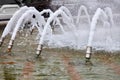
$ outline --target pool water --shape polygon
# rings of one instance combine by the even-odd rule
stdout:
[[[34,33],[32,37],[31,36],[25,37],[25,35],[18,34],[13,47],[12,52],[8,53],[6,52],[9,39],[10,38],[8,34],[7,40],[6,38],[2,47],[0,47],[0,80],[120,80],[120,52],[110,53],[103,51],[95,51],[92,55],[91,61],[93,65],[85,65],[85,51],[83,50],[78,50],[78,51],[67,48],[59,48],[61,49],[55,48],[57,49],[44,48],[42,53],[40,57],[39,58],[35,58],[35,53],[37,46],[37,44],[35,40],[34,39]]]

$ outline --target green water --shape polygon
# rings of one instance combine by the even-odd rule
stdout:
[[[9,39],[9,35],[0,49],[0,80],[72,80],[76,77],[73,76],[79,76],[80,78],[80,80],[120,80],[120,66],[120,53],[111,54],[102,52],[97,52],[92,55],[92,59],[91,60],[93,64],[94,65],[85,65],[85,51],[78,51],[67,49],[68,48],[62,49],[43,49],[43,51],[41,57],[37,59],[34,58],[35,54],[35,51],[37,47],[36,41],[34,40],[35,36],[34,38],[35,33],[33,36],[30,36],[26,37],[18,35],[16,39],[11,53],[9,53],[13,55],[9,55],[6,52]],[[33,62],[29,62],[28,59],[32,61]]]

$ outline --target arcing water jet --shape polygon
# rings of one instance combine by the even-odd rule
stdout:
[[[86,7],[82,5],[83,6],[79,6],[81,7],[79,8],[77,17],[76,24],[79,24],[80,18],[81,15],[84,10],[85,14],[87,17],[89,25],[90,25],[91,21],[90,20],[90,16],[89,15]]]
[[[15,27],[18,20],[22,15],[24,13],[29,9],[27,6],[23,6],[25,7],[21,7],[18,11],[17,10],[9,21],[4,30],[0,39],[0,47],[1,47],[4,40],[7,35],[11,33],[11,35]]]
[[[86,59],[90,59],[92,52],[92,43],[94,35],[97,22],[101,15],[102,15],[104,19],[102,20],[107,21],[108,19],[108,17],[106,13],[100,8],[98,8],[94,15],[92,19],[90,30],[88,41],[86,53]]]

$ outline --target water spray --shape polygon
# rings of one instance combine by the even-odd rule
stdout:
[[[88,11],[86,7],[82,5],[83,6],[80,6],[77,17],[76,22],[76,24],[79,24],[80,18],[80,17],[82,14],[82,12],[85,12],[85,16],[87,17],[89,25],[90,25],[91,21],[90,18],[90,14],[89,16]]]

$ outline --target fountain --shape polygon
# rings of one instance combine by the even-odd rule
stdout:
[[[72,20],[73,19],[68,17],[70,16],[66,15],[66,14],[63,10],[62,11],[60,7],[55,13],[54,11],[54,14],[48,18],[47,22],[42,33],[38,46],[36,54],[37,54],[37,56],[38,58],[41,53],[43,46],[44,38],[47,32],[47,27],[48,29],[50,24],[54,19],[55,18],[60,15],[67,20],[65,21],[64,19],[65,22],[71,30],[75,30],[74,29],[73,25],[72,28],[69,24]],[[62,8],[63,8],[63,7],[62,6]]]
[[[10,52],[13,45],[14,40],[16,35],[18,31],[21,27],[25,27],[22,25],[26,23],[26,22],[30,22],[33,26],[36,26],[40,28],[41,30],[42,28],[43,27],[39,25],[39,24],[43,25],[42,24],[44,25],[45,21],[44,23],[44,20],[38,11],[34,9],[35,10],[29,10],[24,13],[20,18],[17,23],[13,31],[13,33],[10,41],[8,47],[8,52]],[[38,23],[38,25],[36,24]],[[38,22],[38,21],[39,21],[40,22]]]
[[[96,12],[95,13],[95,14],[92,19],[90,30],[88,41],[86,53],[86,58],[87,62],[91,57],[92,49],[92,43],[94,35],[97,22],[101,15],[102,15],[104,19],[103,20],[105,21],[103,22],[108,21],[108,17],[106,13],[100,8],[98,8]]]
[[[8,52],[11,52],[11,48],[12,48],[17,31],[21,28],[21,25],[25,24],[26,22],[28,22],[28,21],[31,22],[32,25],[34,25],[32,26],[32,29],[34,29],[34,26],[36,26],[38,28],[38,31],[39,31],[39,35],[42,31],[39,30],[42,30],[42,25],[44,26],[45,22],[42,18],[41,16],[43,13],[50,13],[50,16],[54,13],[51,10],[43,10],[42,12],[39,13],[39,12],[36,11],[35,9],[34,10],[28,10],[28,11],[26,11],[26,13],[23,14],[20,19],[18,20],[18,23],[16,25],[15,29],[14,28],[13,35],[12,36],[8,46]],[[65,32],[62,26],[61,26],[60,21],[56,17],[54,21],[56,20],[57,22],[60,25],[60,27],[63,32]],[[32,14],[34,16],[28,18],[28,16],[30,16]],[[39,25],[36,24],[39,23]],[[62,8],[63,10],[64,8]],[[23,25],[22,27],[24,27]],[[66,15],[65,15],[66,18]],[[38,16],[36,17],[36,16]],[[36,19],[36,18],[38,18]],[[25,19],[27,19],[25,20]],[[43,24],[41,25],[41,24]],[[50,24],[49,25],[50,26]],[[62,11],[62,10],[61,10]],[[64,14],[65,14],[65,13]],[[40,23],[39,22],[40,22]],[[40,25],[41,25],[41,26]]]
[[[74,20],[72,15],[71,13],[66,7],[62,6],[57,10],[54,12],[53,12],[49,9],[44,10],[40,12],[35,9],[36,8],[30,7],[32,8],[27,7],[23,7],[19,10],[14,15],[8,23],[3,33],[0,41],[1,46],[6,35],[11,33],[12,35],[12,36],[9,42],[8,48],[8,52],[10,52],[12,48],[14,41],[18,31],[21,29],[22,30],[26,27],[28,27],[24,24],[29,23],[30,25],[31,26],[26,29],[30,29],[31,35],[35,27],[38,31],[38,35],[37,36],[39,40],[38,43],[36,54],[38,58],[41,53],[43,48],[43,45],[46,40],[49,47],[49,44],[52,45],[52,40],[54,44],[56,44],[58,43],[56,42],[61,40],[59,48],[60,47],[69,47],[73,49],[83,49],[82,46],[85,46],[86,48],[86,62],[89,62],[90,60],[93,48],[93,39],[95,35],[97,24],[99,21],[97,20],[101,20],[103,25],[100,27],[104,27],[107,28],[103,31],[109,36],[106,37],[106,41],[103,42],[106,44],[100,44],[103,45],[112,44],[113,40],[112,42],[111,30],[111,26],[113,27],[115,23],[114,24],[112,12],[111,8],[107,7],[103,10],[100,8],[98,8],[92,18],[92,20],[90,20],[90,15],[89,15],[86,7],[85,6],[81,6],[79,9],[77,17],[75,24],[74,24]],[[75,25],[80,26],[82,25],[80,23],[79,25],[80,19],[80,17],[83,11],[87,17],[88,24],[90,24],[90,27],[87,26],[86,30],[80,29],[75,26]],[[60,26],[58,27],[62,30],[59,31],[62,31],[62,34],[56,34],[58,33],[53,34],[54,28]],[[50,15],[47,19],[43,16],[41,15],[45,13],[49,13]],[[88,42],[82,43],[82,41],[86,41],[84,40],[88,40]],[[90,36],[88,37],[83,37],[87,35],[87,34]],[[105,51],[106,50],[108,46],[106,46],[106,48],[104,47]],[[97,45],[99,44],[96,41]],[[17,17],[15,16],[20,15]],[[101,30],[97,31],[100,32],[100,31]],[[66,43],[65,44],[65,45],[62,44]],[[47,40],[46,38],[47,35]],[[89,32],[89,34],[87,33]],[[86,46],[87,44],[87,48]],[[15,23],[17,24],[14,24]],[[57,25],[59,26],[56,26]]]

